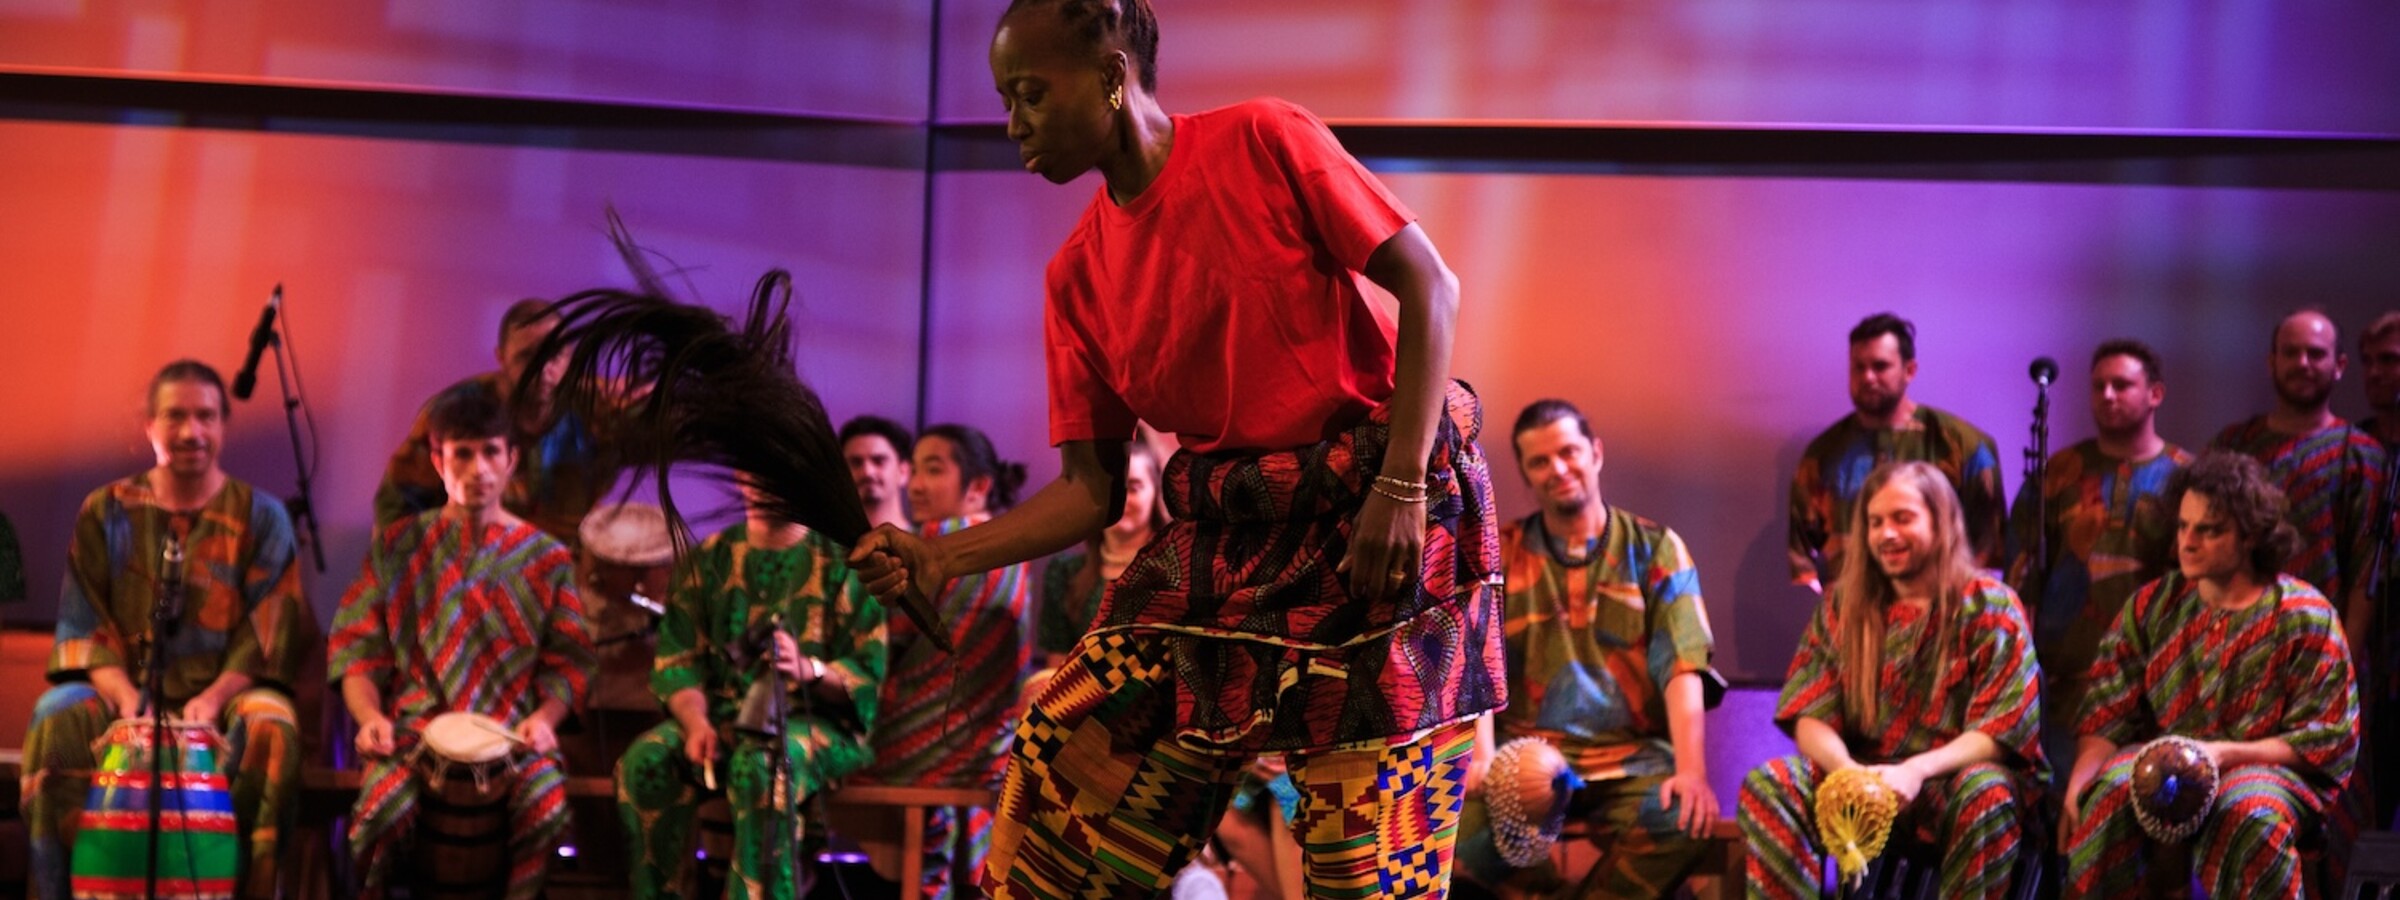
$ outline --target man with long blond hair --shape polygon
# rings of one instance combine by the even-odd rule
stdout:
[[[1793,736],[1800,753],[1770,761],[1750,773],[1742,787],[1738,816],[1748,847],[1747,873],[1753,897],[1812,897],[1818,894],[1823,855],[1815,821],[1815,787],[1834,771],[1863,766],[1876,773],[1904,802],[1894,835],[1912,834],[1943,848],[1940,897],[1996,896],[2005,891],[2021,842],[2020,810],[2047,775],[2038,737],[2040,675],[2029,625],[2013,592],[1977,567],[1957,494],[1939,468],[1918,461],[1878,466],[1862,485],[1865,502],[1847,526],[1853,552],[1803,637],[1778,706],[1775,722]]]

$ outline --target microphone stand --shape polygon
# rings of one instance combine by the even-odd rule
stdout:
[[[163,751],[166,716],[163,699],[163,671],[166,666],[166,641],[178,630],[183,606],[183,564],[185,559],[181,539],[171,534],[167,538],[158,590],[151,612],[151,637],[147,651],[145,679],[146,701],[150,708],[152,728],[149,741],[150,779],[146,793],[148,822],[145,898],[157,900],[165,758],[167,754]]]
[[[2032,414],[2031,435],[2032,444],[2024,451],[2025,477],[2034,501],[2032,566],[2025,582],[2026,589],[2039,591],[2046,588],[2051,562],[2048,545],[2048,529],[2046,479],[2047,448],[2049,432],[2047,418],[2049,410],[2048,381],[2036,378],[2037,398]]]
[[[782,857],[789,857],[793,867],[787,878],[796,880],[798,876],[798,837],[791,812],[790,781],[787,728],[788,724],[787,690],[783,682],[779,656],[770,642],[768,671],[770,700],[767,726],[770,760],[769,798],[775,809],[769,821],[774,829],[764,867],[769,876],[778,871]],[[783,634],[783,615],[779,612],[771,617],[775,632],[770,637]]]
[[[288,432],[293,449],[298,480],[298,493],[285,504],[292,518],[296,534],[311,551],[316,571],[323,573],[326,568],[321,539],[313,509],[311,483],[313,474],[308,456],[303,451],[298,415],[303,400],[294,394],[279,327],[275,333],[270,334],[268,342],[273,351]]]
[[[736,720],[735,733],[755,736],[767,741],[770,764],[767,801],[773,810],[768,822],[773,830],[763,865],[766,871],[775,871],[780,858],[788,854],[797,862],[799,837],[791,819],[789,796],[790,779],[787,730],[788,700],[780,666],[776,637],[783,633],[784,618],[779,611],[771,617],[771,627],[763,631],[754,628],[742,643],[757,647],[752,658],[765,664],[764,682],[754,681],[747,691]]]

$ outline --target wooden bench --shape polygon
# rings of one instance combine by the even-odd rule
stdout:
[[[838,835],[843,820],[861,816],[887,816],[896,808],[902,821],[897,845],[901,884],[919,884],[923,875],[925,821],[929,808],[986,807],[996,805],[997,791],[977,788],[918,787],[874,784],[849,784],[828,793],[823,798],[829,809],[829,827]],[[336,818],[347,814],[361,785],[362,772],[314,767],[303,770],[302,834],[318,836]],[[612,778],[595,776],[569,776],[564,787],[568,797],[614,799],[615,790]],[[301,841],[323,843],[311,836]]]
[[[1687,881],[1687,886],[1698,898],[1738,898],[1745,895],[1746,846],[1736,820],[1732,818],[1719,818],[1710,829],[1707,848]],[[1579,882],[1587,870],[1599,861],[1601,853],[1589,840],[1588,823],[1571,819],[1562,831],[1559,843],[1552,849],[1552,860],[1570,886]]]

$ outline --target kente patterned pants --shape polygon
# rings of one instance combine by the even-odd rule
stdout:
[[[1160,896],[1209,837],[1259,748],[1198,751],[1172,739],[1151,738],[1175,713],[1165,642],[1121,631],[1088,636],[1030,707],[1020,725],[1003,782],[984,885],[996,898],[1131,898]],[[1287,753],[1287,765],[1302,795],[1295,830],[1312,898],[1445,897],[1474,730],[1472,721],[1442,725],[1416,741],[1333,752]]]

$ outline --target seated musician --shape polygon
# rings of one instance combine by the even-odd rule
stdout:
[[[890,669],[873,738],[874,763],[861,780],[912,787],[987,788],[995,785],[1011,744],[1031,650],[1025,628],[1031,581],[1026,563],[952,577],[933,600],[935,616],[956,652],[943,652],[906,615],[892,619],[890,631]],[[1022,464],[1001,460],[985,432],[962,424],[936,424],[925,429],[914,443],[908,488],[909,508],[924,536],[954,534],[987,522],[1012,505],[1025,476]],[[921,883],[901,886],[901,897],[940,900],[970,895],[992,840],[994,817],[990,809],[936,807],[926,811]],[[870,862],[883,878],[899,877],[907,864],[883,846],[866,843]]]
[[[2324,846],[2341,790],[2358,762],[2357,702],[2349,649],[2331,600],[2309,584],[2281,571],[2300,541],[2286,517],[2286,501],[2265,467],[2240,454],[2211,450],[2170,480],[2166,495],[2176,499],[2177,569],[2135,591],[2101,641],[2078,723],[2078,750],[2068,784],[2062,833],[2068,855],[2068,897],[2118,897],[2140,891],[2158,848],[2145,838],[2133,807],[2134,760],[2147,741],[2169,734],[2197,741],[2220,773],[2213,808],[2192,835],[2190,873],[2169,873],[2180,884],[2195,876],[2213,897],[2303,897],[2303,849]]]
[[[165,547],[178,543],[184,560],[174,572],[181,611],[167,637],[157,699],[171,717],[217,725],[228,736],[237,832],[245,848],[237,895],[268,898],[275,893],[276,836],[298,785],[300,745],[290,688],[316,625],[300,588],[294,530],[281,502],[224,473],[219,462],[229,409],[221,377],[206,364],[184,359],[165,366],[150,383],[145,430],[158,463],[153,468],[98,488],[85,499],[77,518],[48,671],[55,685],[39,698],[24,745],[23,813],[31,835],[33,897],[67,898],[71,847],[95,763],[94,743],[118,717],[146,716],[142,667],[148,664],[152,609],[166,581]]]
[[[1818,897],[1825,850],[1816,818],[1817,790],[1833,772],[1864,766],[1898,797],[1902,809],[1892,831],[1940,848],[1939,897],[1998,897],[2010,889],[2015,861],[2025,851],[2023,824],[2049,774],[2038,740],[2040,670],[2020,604],[2006,584],[1976,569],[1960,498],[1939,468],[1907,460],[1878,466],[1863,479],[1841,576],[1808,622],[1777,706],[1775,722],[1793,737],[1799,752],[1753,768],[1742,785],[1737,817],[1747,845],[1747,876],[1753,898]]]
[[[632,890],[636,898],[675,896],[689,883],[694,815],[707,793],[724,790],[733,808],[734,853],[726,896],[791,898],[802,803],[873,760],[869,739],[886,665],[885,612],[848,567],[845,549],[814,532],[772,516],[756,493],[745,486],[746,520],[705,540],[683,570],[661,625],[651,686],[673,717],[637,738],[616,769],[619,809],[634,848]],[[785,687],[781,773],[770,752],[779,723],[745,700],[756,689],[764,700],[770,664]]]
[[[507,791],[508,898],[526,900],[541,894],[545,869],[567,824],[563,771],[556,753],[555,727],[584,693],[593,665],[593,650],[573,580],[574,558],[557,540],[503,508],[499,500],[518,460],[505,407],[489,386],[469,382],[437,396],[428,411],[431,456],[449,497],[446,506],[397,521],[377,534],[359,579],[343,599],[332,628],[329,668],[358,727],[356,746],[369,763],[353,814],[350,842],[368,897],[385,893],[401,848],[411,841],[420,793],[427,787],[409,764],[420,748],[419,734],[432,716],[453,711],[477,713],[505,723],[529,756]]]
[[[1531,737],[1555,747],[1581,788],[1571,791],[1564,814],[1589,823],[1591,839],[1603,854],[1570,894],[1582,898],[1670,896],[1699,863],[1720,808],[1707,779],[1703,714],[1723,693],[1723,682],[1712,666],[1713,639],[1695,564],[1680,535],[1662,524],[1606,502],[1600,486],[1606,450],[1581,411],[1564,400],[1532,403],[1520,413],[1511,436],[1521,474],[1537,494],[1538,512],[1502,527],[1500,540],[1505,577],[1505,644],[1511,704],[1488,721],[1478,754],[1487,756],[1499,743]],[[1512,779],[1481,777],[1466,802],[1453,878],[1478,878],[1505,896],[1558,894],[1567,886],[1523,817],[1543,815],[1542,803]]]

